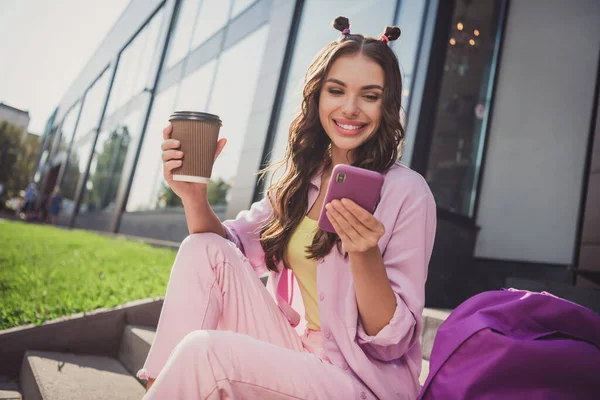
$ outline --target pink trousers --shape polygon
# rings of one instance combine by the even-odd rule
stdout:
[[[138,374],[139,378],[157,377],[155,382],[143,399],[350,399],[354,397],[353,378],[340,368],[332,364],[324,357],[320,332],[307,331],[301,338],[289,323],[240,250],[232,243],[216,234],[205,233],[192,235],[182,242],[171,273],[155,339],[143,368]]]

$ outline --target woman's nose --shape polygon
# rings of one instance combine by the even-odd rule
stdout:
[[[356,102],[356,99],[352,98],[349,97],[345,102],[342,107],[342,112],[345,116],[352,117],[356,117],[359,113],[359,109]]]

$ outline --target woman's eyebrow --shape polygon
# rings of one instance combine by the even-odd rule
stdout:
[[[379,89],[383,91],[384,89],[383,87],[379,85],[374,84],[372,85],[367,85],[362,87],[361,90]],[[346,84],[343,82],[334,78],[330,78],[325,81],[327,82],[331,82],[339,85],[343,87],[346,87]]]

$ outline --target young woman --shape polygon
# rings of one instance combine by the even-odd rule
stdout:
[[[402,84],[398,62],[388,43],[401,35],[398,27],[387,27],[379,39],[351,33],[348,19],[339,16],[333,26],[342,32],[341,37],[326,46],[316,57],[306,73],[302,110],[291,124],[286,156],[279,166],[285,168],[283,177],[269,188],[267,197],[233,220],[221,223],[207,203],[206,186],[172,181],[172,170],[181,164],[177,141],[170,139],[171,127],[164,129],[163,157],[165,178],[184,204],[190,236],[183,241],[173,267],[154,343],[139,377],[148,380],[147,399],[210,399],[233,398],[264,399],[415,399],[420,389],[421,351],[419,341],[427,268],[432,249],[436,223],[436,206],[424,178],[396,161],[404,132],[400,122]],[[332,170],[336,164],[349,164],[386,174],[380,201],[373,215],[346,198],[325,206],[337,234],[320,231],[316,225]],[[268,290],[256,276],[270,270]],[[306,318],[306,330],[298,332],[301,314]],[[293,287],[297,285],[302,296],[293,297]],[[217,154],[222,150],[226,139],[220,139]]]

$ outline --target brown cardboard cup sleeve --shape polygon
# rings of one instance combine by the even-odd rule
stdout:
[[[178,140],[181,144],[180,149],[184,154],[181,166],[173,170],[173,180],[180,181],[208,184],[212,171],[219,133],[222,123],[219,117],[213,114],[200,112],[182,111],[177,111],[171,115],[169,119],[173,127],[172,138]]]

